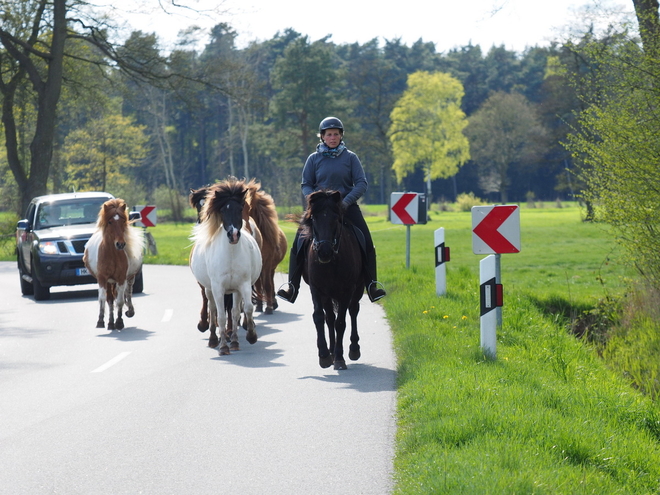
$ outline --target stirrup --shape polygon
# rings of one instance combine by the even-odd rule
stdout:
[[[290,282],[285,282],[279,289],[276,294],[278,298],[279,297],[287,302],[294,303],[297,297],[298,293],[295,286]],[[286,286],[286,290],[282,288]]]
[[[381,299],[386,296],[386,292],[383,284],[377,281],[372,281],[367,288],[367,294],[371,302],[375,302]],[[372,293],[373,290],[373,295]]]

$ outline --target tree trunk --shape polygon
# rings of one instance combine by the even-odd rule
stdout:
[[[658,0],[633,0],[637,20],[638,20],[640,36],[642,40],[644,51],[652,60],[658,60],[660,52],[660,29],[659,6]]]

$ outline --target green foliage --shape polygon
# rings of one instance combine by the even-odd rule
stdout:
[[[475,196],[471,191],[470,193],[462,193],[457,196],[456,201],[459,211],[466,212],[471,211],[473,206],[479,206],[488,204],[487,202]]]
[[[535,162],[545,149],[544,142],[548,133],[539,118],[536,108],[522,94],[498,92],[490,96],[480,109],[471,116],[466,132],[470,140],[470,151],[472,158],[479,166],[479,183],[484,192],[499,192],[503,204],[508,201],[507,190],[511,183],[514,175]]]
[[[108,114],[88,122],[84,128],[73,131],[68,135],[62,155],[65,161],[68,175],[67,184],[77,191],[104,190],[110,191],[127,186],[130,182],[130,168],[138,165],[146,156],[144,127],[133,125],[131,119],[117,114]]]
[[[407,88],[392,110],[389,133],[394,157],[393,169],[399,182],[421,165],[426,179],[448,178],[456,174],[461,166],[470,158],[468,142],[462,131],[468,124],[460,105],[464,92],[462,84],[449,74],[441,73],[416,72],[408,76]]]
[[[579,131],[570,136],[569,147],[582,162],[580,177],[588,185],[582,196],[597,207],[598,218],[612,225],[615,229],[617,241],[626,251],[628,260],[653,288],[660,288],[660,210],[657,206],[660,201],[660,171],[657,158],[660,154],[658,97],[656,91],[660,76],[656,63],[645,65],[644,58],[637,47],[625,41],[612,46],[606,51],[587,51],[602,67],[602,71],[610,76],[598,80],[601,97],[581,114]]]

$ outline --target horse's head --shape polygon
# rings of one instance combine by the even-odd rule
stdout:
[[[339,251],[342,228],[343,208],[341,194],[337,191],[332,191],[322,190],[310,194],[307,199],[308,203],[308,208],[303,223],[307,223],[311,227],[312,245],[315,252],[320,263],[329,263]]]
[[[117,250],[122,250],[125,248],[126,244],[125,236],[126,230],[129,224],[129,215],[126,202],[122,199],[116,198],[107,201],[103,204],[99,220],[99,224],[102,228],[104,238],[113,243]]]
[[[213,218],[217,219],[220,218],[220,222],[226,231],[230,244],[236,244],[240,237],[240,232],[243,222],[243,213],[245,206],[246,191],[243,181],[230,180],[217,183],[210,187],[200,216],[205,220]]]
[[[201,220],[201,216],[200,216],[202,208],[204,205],[206,196],[210,185],[206,185],[198,189],[190,189],[189,198],[189,202],[192,207],[196,208],[197,212],[197,222],[199,223]]]

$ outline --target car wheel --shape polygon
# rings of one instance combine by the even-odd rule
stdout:
[[[34,273],[32,273],[32,283],[34,299],[37,301],[47,300],[50,299],[50,288],[42,285]]]
[[[143,276],[142,269],[140,269],[140,271],[136,274],[134,283],[133,288],[133,294],[138,294],[143,292]]]
[[[33,295],[34,292],[32,284],[23,278],[23,271],[20,260],[18,260],[18,264],[19,276],[21,292],[24,295]]]

